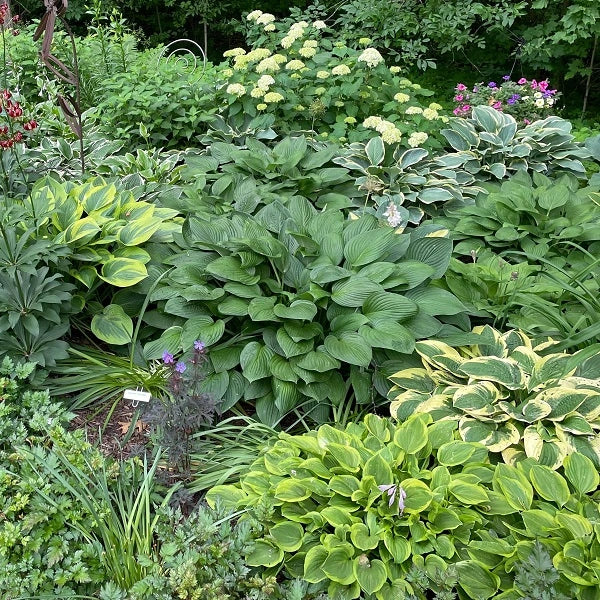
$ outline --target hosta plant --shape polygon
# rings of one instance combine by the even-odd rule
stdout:
[[[347,220],[339,210],[317,211],[308,200],[294,195],[285,205],[275,200],[257,212],[254,217],[237,211],[223,216],[198,214],[185,220],[180,252],[164,260],[175,267],[150,296],[158,307],[143,317],[148,324],[165,330],[159,338],[147,343],[143,352],[148,360],[160,358],[166,349],[171,353],[190,350],[195,340],[201,340],[208,346],[211,371],[206,378],[206,391],[228,409],[241,399],[254,406],[260,420],[271,425],[292,409],[299,409],[319,420],[328,418],[331,407],[341,407],[354,400],[361,404],[387,392],[386,374],[413,352],[415,339],[461,331],[447,321],[466,327],[462,306],[452,295],[431,283],[442,276],[450,259],[451,245],[444,231],[429,225],[400,235],[370,215]]]
[[[589,151],[582,145],[574,141],[574,137],[571,133],[572,126],[570,122],[555,116],[534,122],[517,131],[517,123],[513,117],[488,106],[478,106],[473,108],[471,117],[467,119],[457,117],[451,118],[446,129],[440,131],[455,152],[451,155],[455,163],[454,168],[461,168],[472,174],[479,180],[503,179],[509,173],[520,170],[535,171],[548,174],[571,173],[581,178],[585,178],[585,168],[581,161],[589,156]]]
[[[472,330],[481,337],[476,344],[454,349],[441,341],[418,341],[415,348],[423,360],[423,367],[402,370],[393,375],[391,414],[401,422],[413,413],[428,413],[437,421],[458,421],[458,430],[463,441],[483,443],[491,452],[500,453],[507,463],[514,464],[528,456],[553,469],[560,468],[567,456],[577,453],[589,458],[600,467],[600,380],[577,376],[577,366],[590,354],[576,355],[544,352],[544,346],[533,347],[527,335],[514,330],[504,334],[486,326]]]
[[[459,598],[478,600],[492,598],[515,599],[520,597],[514,588],[513,565],[529,556],[539,538],[552,557],[561,578],[555,589],[569,592],[571,598],[597,598],[588,592],[599,584],[595,558],[598,539],[591,522],[599,516],[596,500],[586,494],[597,492],[599,476],[591,460],[577,453],[565,458],[565,477],[530,458],[514,466],[489,462],[488,451],[482,444],[454,439],[457,425],[454,421],[435,421],[427,414],[414,415],[400,424],[372,415],[341,430],[328,425],[303,435],[280,434],[280,439],[258,459],[236,485],[217,486],[208,492],[208,502],[222,504],[258,517],[263,526],[263,535],[246,557],[248,563],[322,586],[332,598],[392,600],[413,594],[424,599],[415,583],[414,566],[436,579],[457,575]]]

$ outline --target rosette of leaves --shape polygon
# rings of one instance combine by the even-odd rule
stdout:
[[[181,209],[186,212],[194,212],[197,208],[196,195],[201,195],[205,203],[214,206],[216,211],[226,212],[233,209],[253,215],[261,206],[277,200],[285,204],[290,197],[299,196],[314,199],[317,206],[346,208],[353,205],[347,196],[357,195],[352,178],[344,168],[332,166],[332,159],[340,152],[337,145],[311,141],[302,136],[287,137],[270,147],[264,137],[260,140],[250,136],[233,140],[223,135],[223,141],[213,141],[206,151],[189,150],[185,155],[185,166],[182,175],[193,191],[185,191],[190,198],[186,204],[180,203]]]
[[[467,119],[455,117],[450,119],[446,129],[442,129],[441,133],[456,152],[447,156],[447,160],[454,164],[454,168],[464,170],[473,175],[479,181],[502,179],[509,173],[520,170],[533,171],[550,174],[557,173],[571,173],[580,178],[586,178],[586,172],[581,160],[587,158],[590,153],[583,145],[576,143],[571,132],[572,126],[570,122],[555,116],[534,122],[518,131],[516,120],[511,116],[487,106],[478,106],[473,109],[471,118]]]
[[[207,493],[208,504],[220,504],[258,516],[265,530],[247,557],[247,563],[321,586],[331,597],[388,600],[413,594],[423,599],[416,584],[424,578],[414,576],[415,567],[435,581],[443,573],[456,573],[460,598],[482,600],[494,597],[519,598],[510,573],[514,564],[530,555],[539,537],[552,556],[560,577],[554,589],[568,591],[573,598],[586,598],[588,587],[597,585],[598,575],[588,562],[596,553],[589,542],[596,537],[592,524],[599,512],[593,497],[586,495],[597,491],[599,476],[591,460],[578,453],[565,459],[565,477],[529,458],[516,466],[489,463],[488,451],[482,444],[454,439],[456,422],[432,419],[431,415],[415,414],[399,425],[371,414],[342,430],[327,425],[303,435],[281,434],[275,445],[259,457],[237,485],[216,486]]]
[[[136,200],[130,191],[118,189],[114,183],[108,183],[99,177],[80,185],[70,182],[61,183],[49,177],[37,181],[29,200],[31,212],[29,219],[35,223],[39,235],[45,235],[56,243],[67,246],[71,252],[68,276],[80,286],[79,303],[82,307],[89,299],[94,301],[98,288],[106,284],[113,288],[128,288],[144,280],[148,274],[146,265],[152,257],[142,246],[148,242],[164,243],[172,241],[174,234],[181,230],[176,210],[160,207],[152,203]],[[133,330],[131,318],[118,303],[103,306],[98,302],[90,302],[90,307],[94,315],[91,326],[93,333],[100,339],[111,344],[123,345],[131,341]]]
[[[455,249],[460,255],[486,246],[497,250],[522,250],[532,259],[557,255],[568,256],[572,261],[573,241],[586,246],[590,243],[600,241],[600,193],[592,187],[579,187],[579,181],[572,175],[566,174],[554,180],[534,171],[531,177],[526,171],[519,171],[501,185],[488,186],[488,195],[482,194],[475,199],[475,206],[462,207],[449,213],[450,217],[439,221],[452,230],[454,239],[463,240]]]
[[[577,367],[585,359],[589,359],[589,352],[573,355],[557,353],[542,354],[543,346],[534,347],[526,335],[515,330],[502,334],[488,326],[473,329],[481,338],[479,343],[455,349],[440,341],[417,341],[416,350],[422,359],[423,367],[402,370],[390,377],[395,386],[390,391],[392,416],[401,421],[414,413],[428,413],[437,421],[456,421],[463,441],[483,443],[491,452],[500,453],[506,462],[513,464],[527,457],[533,458],[553,469],[561,467],[567,456],[578,453],[590,458],[596,466],[600,466],[600,386],[598,379],[577,376]]]
[[[357,143],[351,144],[343,156],[334,158],[333,162],[346,168],[356,177],[355,182],[360,194],[354,194],[353,203],[364,212],[369,212],[383,219],[387,209],[393,204],[402,218],[401,226],[406,227],[409,223],[418,224],[426,213],[432,215],[438,212],[436,205],[450,203],[461,207],[468,199],[485,190],[474,185],[475,179],[467,170],[454,168],[461,165],[461,160],[457,161],[450,155],[430,159],[428,150],[421,148],[405,149],[399,146],[394,148],[385,145],[381,137],[374,137],[365,144]]]
[[[237,212],[225,216],[199,215],[188,217],[183,228],[182,251],[165,260],[175,267],[161,282],[151,297],[158,307],[143,317],[148,324],[165,330],[159,338],[145,345],[145,358],[158,359],[166,348],[171,354],[189,350],[197,339],[208,345],[212,372],[207,375],[205,390],[226,410],[240,400],[253,404],[261,422],[273,424],[289,411],[300,408],[317,420],[329,418],[331,406],[338,407],[353,399],[361,405],[387,393],[386,375],[413,351],[416,338],[462,331],[446,323],[450,320],[466,326],[462,303],[431,282],[443,276],[450,258],[451,244],[444,231],[431,225],[400,235],[370,215],[347,220],[339,210],[317,211],[308,200],[298,196],[289,199],[285,206],[275,201],[258,211],[255,217]]]

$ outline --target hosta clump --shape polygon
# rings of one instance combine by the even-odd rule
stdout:
[[[471,118],[465,119],[458,117],[451,118],[446,129],[440,130],[448,143],[456,152],[446,156],[453,164],[452,168],[468,171],[481,181],[497,179],[503,179],[507,173],[523,170],[552,174],[557,173],[571,173],[581,178],[585,178],[585,168],[581,161],[589,156],[588,149],[574,141],[574,137],[571,133],[572,126],[570,122],[555,116],[534,122],[517,131],[517,123],[513,117],[487,106],[478,106],[473,108]]]
[[[166,329],[160,338],[145,345],[146,359],[159,359],[165,349],[172,353],[187,352],[198,338],[209,347],[210,368],[204,391],[221,402],[221,410],[226,410],[240,400],[254,405],[261,421],[272,424],[292,409],[301,409],[316,419],[328,419],[331,408],[353,399],[362,404],[372,400],[376,391],[385,396],[388,388],[385,375],[394,372],[414,349],[415,339],[460,331],[443,323],[457,314],[456,324],[465,325],[462,306],[453,296],[430,283],[444,274],[451,254],[451,241],[436,227],[420,227],[409,233],[399,234],[370,215],[347,220],[339,210],[317,211],[308,200],[298,196],[289,198],[285,206],[276,201],[259,210],[254,217],[236,211],[226,216],[191,215],[183,226],[182,250],[165,261],[175,267],[161,282],[152,295],[158,309],[145,317],[148,323]]]
[[[531,259],[561,256],[572,263],[573,246],[571,241],[587,247],[590,243],[600,241],[600,195],[595,188],[587,186],[580,188],[578,181],[572,174],[553,179],[536,172],[531,176],[524,171],[519,171],[501,185],[487,186],[488,195],[482,194],[476,198],[475,205],[458,209],[449,213],[449,218],[438,220],[452,230],[454,239],[463,241],[457,245],[456,251],[462,255],[486,246],[497,250],[521,250],[527,253]]]
[[[352,202],[361,211],[375,214],[380,218],[388,217],[388,221],[394,226],[404,227],[410,223],[419,223],[425,214],[433,215],[439,211],[436,205],[462,206],[466,203],[471,204],[472,198],[485,190],[476,184],[475,177],[466,170],[459,168],[461,161],[456,161],[452,154],[430,158],[428,150],[421,148],[405,149],[399,146],[393,148],[385,145],[381,137],[375,137],[365,144],[361,143],[351,144],[341,156],[334,158],[333,162],[346,168],[354,175],[359,194],[353,194]],[[394,221],[390,217],[390,213],[394,215]]]
[[[567,456],[577,453],[588,457],[600,467],[600,380],[576,376],[576,369],[581,360],[579,355],[541,353],[544,347],[534,347],[526,335],[517,331],[501,334],[486,325],[472,330],[481,337],[477,344],[455,349],[441,342],[425,341],[416,343],[416,349],[423,361],[423,368],[404,369],[391,377],[395,387],[390,391],[392,415],[401,421],[414,413],[428,413],[437,421],[456,421],[461,438],[466,441],[483,443],[491,452],[500,453],[506,462],[513,464],[527,457],[533,458],[553,469],[560,468]]]
[[[600,579],[588,561],[596,556],[597,534],[591,525],[600,514],[595,499],[585,494],[597,492],[599,476],[591,461],[578,453],[565,459],[565,477],[530,458],[514,466],[489,462],[488,451],[482,444],[454,439],[457,425],[454,421],[435,421],[427,414],[414,415],[399,425],[371,414],[342,430],[326,425],[304,435],[281,434],[275,444],[259,457],[237,485],[217,486],[208,492],[209,504],[220,502],[234,510],[246,510],[263,524],[263,535],[246,557],[248,563],[322,586],[332,598],[392,600],[412,594],[421,599],[428,597],[420,593],[427,581],[452,581],[455,575],[460,599],[487,600],[502,590],[504,598],[518,598],[512,574],[513,565],[531,554],[538,537],[551,555],[561,578],[555,589],[569,592],[572,598],[587,598],[586,588],[600,584]]]

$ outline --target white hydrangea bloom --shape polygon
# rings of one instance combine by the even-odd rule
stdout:
[[[423,132],[413,132],[409,137],[407,141],[408,145],[414,148],[420,146],[426,142],[428,138],[427,133]]]
[[[273,23],[275,20],[275,16],[270,13],[264,13],[260,15],[259,15],[256,21],[257,24],[266,25]]]
[[[255,21],[263,14],[261,10],[254,10],[247,15],[246,19],[250,21]]]
[[[299,49],[299,54],[304,58],[312,58],[316,53],[316,49],[311,47],[303,47]]]
[[[400,72],[402,68],[396,65],[395,65],[390,67],[390,71],[392,74],[396,74]]]
[[[437,103],[433,102],[429,104],[429,108],[433,110],[442,110],[443,108],[442,106]]]
[[[248,60],[252,61],[253,60],[261,60],[270,56],[271,56],[272,52],[268,49],[264,48],[256,48],[248,53],[246,56]]]
[[[287,57],[281,54],[275,54],[274,53],[273,58],[278,65],[281,64],[285,63],[287,59]]]
[[[303,43],[303,47],[312,48],[317,48],[318,46],[318,42],[315,40],[307,40]]]
[[[415,106],[411,106],[406,109],[405,113],[409,115],[417,114],[421,114],[423,113],[423,109],[419,107]]]
[[[312,26],[316,29],[323,29],[327,27],[326,23],[324,21],[320,20],[317,20],[313,22]]]
[[[363,122],[363,127],[367,128],[371,128],[375,129],[383,120],[381,117],[377,116],[368,116]]]
[[[437,111],[430,108],[427,108],[423,110],[423,115],[426,119],[430,120],[434,120],[438,118],[438,116],[439,116]]]
[[[265,110],[267,108],[267,104],[263,103],[260,103],[256,105],[257,110]]]
[[[238,47],[239,48],[235,48],[225,51],[222,55],[227,58],[246,54],[246,50]]]
[[[347,75],[351,73],[351,69],[346,65],[344,64],[334,66],[331,72],[334,75],[338,76],[342,76]]]
[[[255,98],[259,98],[264,96],[267,91],[265,88],[261,87],[256,87],[251,90],[250,95],[251,97]]]
[[[288,35],[283,38],[282,39],[280,43],[282,47],[286,49],[288,48],[292,45],[295,40],[296,39],[291,36]]]
[[[404,93],[398,92],[400,93],[395,94],[394,99],[395,100],[399,103],[405,103],[409,101],[410,100],[410,96]]]
[[[274,92],[270,92],[266,93],[263,99],[265,103],[276,103],[281,101],[285,99],[284,98],[280,93]]]
[[[305,67],[305,64],[300,60],[294,59],[296,60],[292,60],[286,64],[285,68],[288,70],[297,71]]]
[[[349,116],[344,119],[344,121],[345,123],[350,124],[355,124],[357,121],[355,117]]]
[[[275,25],[271,23],[266,25],[263,30],[266,32],[272,32],[276,30],[276,29]]]
[[[246,93],[246,89],[242,84],[236,83],[234,83],[227,86],[226,93],[234,95],[238,97],[242,96]]]
[[[392,127],[385,130],[381,135],[382,140],[387,144],[397,143],[401,141],[402,133],[396,127]]]
[[[391,122],[386,120],[382,120],[381,122],[376,125],[375,130],[380,133],[384,133],[384,132],[395,128],[395,124]]]
[[[256,84],[259,87],[263,88],[267,88],[275,83],[275,79],[272,76],[268,75],[262,75],[258,80]]]
[[[360,62],[365,62],[368,67],[372,68],[385,61],[379,51],[374,48],[366,48],[358,58],[357,60]]]
[[[329,72],[324,70],[321,70],[316,73],[316,78],[321,79],[327,79],[329,76]]]
[[[275,72],[279,70],[280,68],[276,60],[272,57],[267,57],[260,61],[256,67],[256,73],[263,73],[267,71]]]

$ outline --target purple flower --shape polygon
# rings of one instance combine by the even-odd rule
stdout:
[[[205,345],[202,341],[198,340],[197,339],[194,343],[194,350],[201,352],[205,349]]]
[[[396,484],[391,484],[389,485],[379,485],[378,488],[380,491],[387,494],[389,498],[389,507],[392,507],[395,502],[397,497],[398,507],[401,515],[405,507],[406,492],[400,485]]]
[[[514,105],[516,103],[516,99],[513,97],[512,97],[508,99],[507,102],[510,105]]]
[[[473,87],[473,92],[476,93],[479,91],[479,88],[476,86]]]
[[[186,368],[186,364],[182,361],[180,361],[176,363],[175,367],[175,371],[181,374],[185,372]]]
[[[506,75],[501,78],[505,81],[509,81],[510,79],[510,75]]]
[[[166,350],[165,350],[162,355],[162,359],[165,364],[173,364],[174,362],[174,356]]]
[[[489,88],[496,88],[497,86],[498,85],[494,82],[489,82],[488,85]]]
[[[553,95],[550,90],[548,90],[543,93],[543,98],[547,98],[552,96]]]

